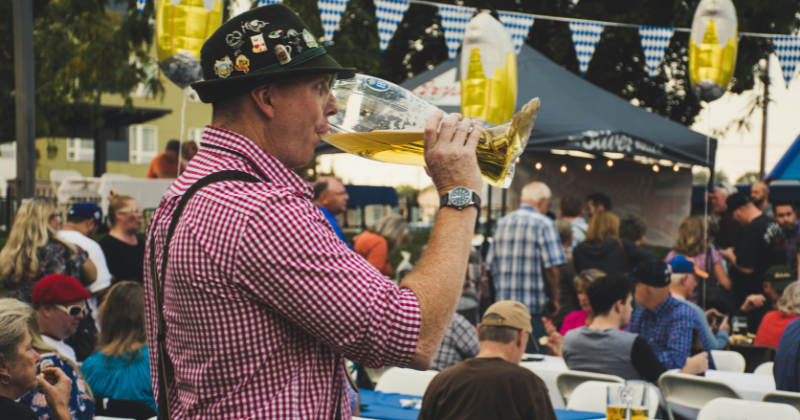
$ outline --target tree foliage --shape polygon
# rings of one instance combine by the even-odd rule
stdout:
[[[708,172],[707,168],[693,174],[693,185],[706,185],[708,182]],[[718,170],[715,172],[714,181],[716,183],[729,183],[729,178],[726,173],[722,170]]]
[[[748,171],[735,180],[737,184],[753,184],[760,181],[759,172],[755,171]]]
[[[141,64],[150,61],[149,49],[153,39],[153,29],[147,16],[152,16],[153,2],[148,3],[147,11],[140,16],[136,9],[136,0],[36,0],[34,6],[34,68],[28,70],[35,76],[37,132],[55,135],[59,134],[64,120],[76,112],[93,121],[96,127],[102,124],[98,111],[102,94],[113,93],[122,95],[127,107],[132,107],[130,92],[144,82],[152,94],[163,94],[163,87],[157,78],[149,78]],[[15,108],[14,99],[13,34],[12,1],[1,1],[0,6],[0,55],[3,59],[0,65],[0,111],[4,115],[0,122],[0,133],[13,136]],[[67,103],[77,105],[71,108],[64,107]]]

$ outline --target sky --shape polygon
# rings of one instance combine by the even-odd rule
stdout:
[[[772,54],[770,64],[770,103],[768,109],[766,161],[766,173],[771,170],[800,133],[800,76],[786,88],[778,58]],[[346,154],[338,154],[319,157],[320,170],[324,173],[334,172],[346,182],[361,185],[397,186],[404,184],[422,189],[432,183],[423,169],[402,165],[381,163]],[[717,167],[725,172],[732,182],[746,172],[759,170],[762,121],[762,112],[759,108],[750,118],[751,128],[738,131],[734,128],[718,138]],[[757,93],[763,92],[763,84],[758,80],[753,90],[737,95],[728,93],[718,100],[705,105],[691,128],[696,131],[705,134],[720,130],[745,115],[750,101]]]

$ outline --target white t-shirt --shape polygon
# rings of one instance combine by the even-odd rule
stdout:
[[[97,300],[93,293],[111,286],[111,274],[107,266],[106,260],[102,249],[98,243],[82,234],[81,232],[68,230],[58,230],[58,237],[63,240],[78,246],[87,252],[89,257],[97,268],[97,280],[86,288],[93,296],[87,300],[88,304],[92,311],[98,331],[100,331],[99,318],[97,314]]]
[[[56,349],[61,356],[72,361],[77,364],[77,360],[75,352],[73,348],[69,345],[60,340],[58,341],[54,339],[44,335],[42,336],[43,341],[48,345]]]

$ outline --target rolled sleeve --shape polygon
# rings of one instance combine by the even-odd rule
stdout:
[[[553,222],[548,220],[542,225],[539,237],[539,244],[541,251],[541,256],[543,264],[545,268],[566,264],[566,257],[556,228]]]
[[[388,365],[407,366],[414,356],[420,330],[421,317],[418,301],[411,290],[399,288],[389,281],[374,267],[339,240],[327,225],[323,214],[304,200],[287,193],[267,202],[251,217],[244,230],[237,254],[234,273],[237,284],[271,310],[275,311],[327,346],[359,363],[378,368]]]

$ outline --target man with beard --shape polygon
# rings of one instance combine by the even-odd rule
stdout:
[[[769,205],[769,195],[770,191],[769,187],[766,183],[762,181],[758,181],[752,185],[751,190],[751,198],[755,206],[759,208],[764,214],[771,218],[775,217],[772,209]]]
[[[798,279],[798,246],[800,243],[800,229],[798,225],[797,213],[794,202],[790,199],[786,198],[778,198],[772,203],[772,208],[775,215],[774,220],[781,226],[786,240],[786,264],[792,271],[792,279]]]

